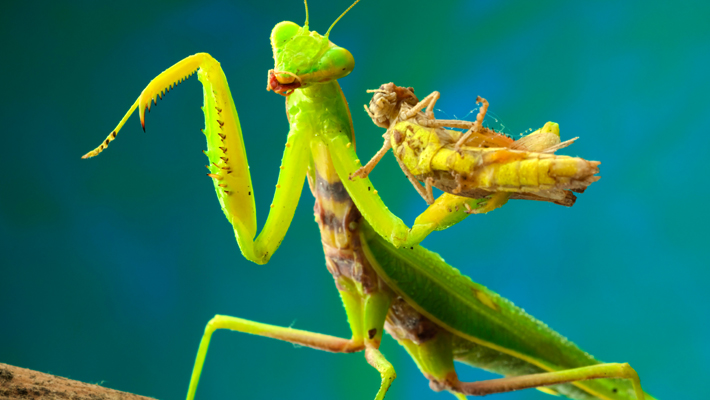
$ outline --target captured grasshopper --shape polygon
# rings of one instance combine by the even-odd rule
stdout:
[[[434,91],[420,102],[411,89],[388,83],[375,90],[368,90],[375,94],[366,110],[376,125],[387,128],[383,147],[366,165],[356,171],[352,176],[366,177],[390,148],[406,176],[429,205],[434,203],[432,186],[454,195],[475,198],[490,198],[489,204],[472,212],[487,212],[504,204],[509,198],[547,201],[571,207],[577,198],[571,191],[582,192],[597,179],[599,162],[564,156],[555,156],[554,152],[571,144],[576,138],[561,143],[558,124],[549,122],[540,129],[516,141],[483,126],[483,122],[489,103],[481,97],[476,98],[482,105],[475,121],[447,120],[434,119],[433,110],[440,94]],[[445,127],[464,128],[466,132],[444,129]],[[426,182],[423,188],[418,181]]]
[[[236,109],[221,65],[206,52],[190,56],[164,71],[147,86],[118,125],[100,146],[83,157],[94,157],[110,143],[137,107],[144,130],[145,111],[170,87],[197,71],[204,90],[205,133],[210,172],[220,204],[233,228],[243,256],[256,263],[265,264],[281,242],[292,219],[305,178],[315,198],[315,216],[320,229],[327,269],[333,274],[353,336],[348,339],[217,315],[209,321],[200,345],[186,398],[194,398],[212,333],[218,329],[228,329],[269,337],[330,352],[364,352],[366,360],[380,373],[382,380],[375,398],[382,400],[396,375],[393,367],[379,350],[384,329],[408,351],[435,390],[448,390],[461,400],[467,395],[482,395],[535,387],[549,393],[561,393],[577,399],[645,399],[637,373],[627,364],[603,364],[502,297],[465,277],[435,254],[419,246],[394,247],[421,238],[433,230],[461,221],[467,214],[452,216],[444,208],[453,204],[478,208],[480,200],[454,196],[427,209],[411,231],[385,207],[367,178],[351,181],[348,176],[360,166],[354,153],[352,124],[347,104],[337,81],[351,72],[355,63],[351,54],[329,41],[329,34],[337,19],[324,36],[309,30],[307,7],[304,27],[291,22],[277,23],[271,34],[275,67],[268,75],[267,88],[285,96],[290,127],[274,197],[265,226],[257,238],[253,190]],[[501,374],[506,378],[479,382],[460,382],[454,368],[454,360]]]

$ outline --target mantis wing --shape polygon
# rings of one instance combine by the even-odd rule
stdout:
[[[396,249],[378,235],[368,226],[363,226],[366,256],[381,278],[399,295],[424,316],[460,338],[522,361],[521,366],[527,368],[518,372],[513,368],[506,371],[510,376],[529,373],[530,364],[544,371],[557,371],[599,364],[600,362],[571,342],[501,296],[472,280],[444,262],[440,256],[420,246]],[[574,382],[575,386],[588,394],[579,398],[592,398],[622,400],[635,398],[632,386],[628,381],[615,379],[600,379]],[[471,358],[459,360],[476,365],[476,360]]]

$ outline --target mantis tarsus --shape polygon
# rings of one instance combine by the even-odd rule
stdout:
[[[273,201],[266,223],[258,237],[251,180],[237,114],[221,64],[204,52],[178,62],[150,82],[121,121],[100,146],[83,157],[93,157],[106,148],[134,110],[138,108],[142,127],[146,111],[166,90],[196,71],[204,89],[205,130],[210,173],[221,205],[234,230],[242,254],[254,263],[265,264],[280,244],[293,217],[304,178],[316,198],[315,213],[320,230],[328,270],[333,274],[353,335],[348,339],[217,315],[208,324],[199,347],[187,397],[194,398],[212,333],[217,329],[228,329],[274,338],[330,352],[365,352],[365,359],[380,373],[382,380],[375,398],[382,400],[396,375],[393,367],[378,349],[385,329],[411,354],[434,390],[448,390],[458,398],[536,387],[549,393],[559,393],[580,399],[644,399],[637,373],[626,364],[603,364],[495,293],[464,276],[433,253],[415,244],[433,230],[442,229],[466,218],[463,206],[478,208],[481,200],[457,196],[443,196],[420,216],[411,230],[387,210],[368,179],[349,180],[348,176],[360,167],[353,146],[353,132],[349,109],[337,81],[351,72],[355,63],[351,54],[329,41],[330,28],[324,36],[309,30],[307,9],[303,28],[292,22],[277,23],[271,34],[275,66],[268,76],[267,88],[285,96],[290,127]],[[507,376],[501,379],[468,383],[459,381],[452,361],[456,360]]]
[[[576,138],[560,143],[559,126],[549,121],[543,127],[516,141],[482,126],[489,102],[479,96],[476,100],[483,104],[474,122],[434,119],[433,109],[440,96],[438,92],[434,92],[419,101],[411,88],[400,87],[388,82],[376,90],[370,90],[374,95],[369,107],[364,107],[375,124],[387,128],[383,147],[366,165],[355,172],[352,176],[366,177],[386,152],[391,148],[404,173],[428,204],[434,204],[432,186],[454,195],[475,198],[491,197],[489,203],[475,212],[487,212],[504,204],[508,198],[547,201],[566,206],[573,205],[576,198],[572,191],[583,192],[587,186],[596,181],[599,162],[564,156],[555,156],[554,152],[571,144]],[[465,132],[444,129],[445,127],[464,128]],[[417,182],[426,182],[426,190]]]

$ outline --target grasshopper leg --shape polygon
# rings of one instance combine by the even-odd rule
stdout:
[[[354,177],[366,178],[369,174],[379,162],[382,158],[392,146],[389,136],[389,129],[384,135],[384,143],[382,147],[372,158],[366,165],[360,168],[351,174],[349,178],[350,180]]]
[[[425,182],[426,188],[425,187],[426,193],[426,199],[425,197],[426,202],[430,205],[434,203],[433,188],[433,179],[434,178],[428,177]]]
[[[399,119],[403,121],[409,119],[413,117],[422,109],[426,107],[425,115],[428,119],[433,120],[434,118],[433,110],[437,101],[440,97],[440,93],[438,91],[434,91],[414,106]]]
[[[489,104],[485,98],[478,96],[476,101],[482,103],[480,110],[477,116],[475,124],[459,139],[454,147],[456,151],[459,151],[461,146],[466,142],[471,135],[481,128]]]
[[[418,180],[408,169],[404,168],[401,161],[398,158],[397,161],[408,179],[420,195],[429,205],[433,204],[433,196],[428,196],[427,190],[420,184]]]
[[[347,339],[306,331],[269,325],[229,316],[216,315],[207,325],[203,336],[201,340],[192,374],[187,396],[188,400],[194,399],[202,369],[204,364],[212,333],[218,329],[226,329],[268,337],[293,343],[329,352],[344,353],[357,352],[363,350],[365,346],[361,338]]]

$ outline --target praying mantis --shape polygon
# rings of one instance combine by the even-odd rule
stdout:
[[[136,108],[145,130],[145,112],[169,89],[196,72],[203,86],[207,166],[223,211],[234,228],[236,240],[245,259],[264,265],[278,248],[293,218],[304,179],[308,184],[316,200],[314,209],[329,272],[333,275],[353,335],[349,339],[218,315],[210,320],[200,343],[186,398],[194,399],[212,334],[219,328],[269,337],[325,351],[347,353],[364,351],[367,362],[379,372],[381,380],[375,399],[382,400],[397,374],[379,349],[385,330],[408,351],[435,391],[447,390],[458,398],[532,388],[580,399],[650,399],[642,390],[637,373],[627,364],[603,364],[499,295],[464,276],[437,255],[416,244],[434,230],[444,229],[468,217],[465,208],[478,209],[485,200],[445,194],[417,218],[411,229],[388,210],[367,178],[352,180],[348,177],[361,166],[355,153],[353,129],[349,109],[337,81],[352,72],[355,60],[349,51],[329,41],[330,30],[350,8],[333,23],[324,36],[309,29],[307,5],[305,25],[282,21],[274,27],[271,37],[275,67],[268,73],[267,88],[286,97],[286,109],[290,127],[274,196],[265,225],[257,237],[254,195],[239,120],[224,73],[218,61],[203,52],[183,59],[152,80],[104,142],[83,158],[95,157],[108,146]],[[460,382],[454,366],[454,360],[501,374],[506,378],[477,382]]]

